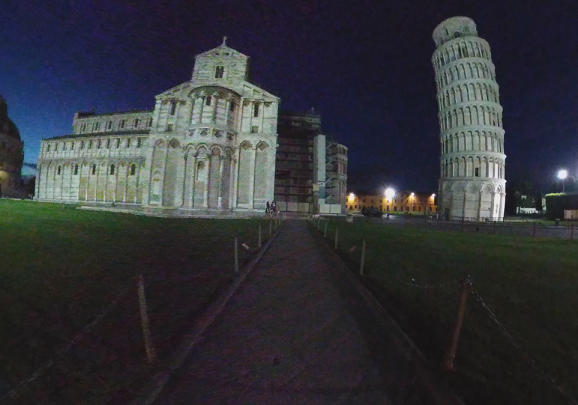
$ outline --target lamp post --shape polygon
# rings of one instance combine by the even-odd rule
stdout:
[[[386,199],[386,204],[388,204],[390,200],[392,200],[395,196],[395,189],[389,187],[385,190],[384,194]]]
[[[568,174],[567,170],[563,169],[561,170],[559,170],[557,177],[562,180],[563,187],[563,191],[561,192],[565,193],[565,179],[567,178]]]

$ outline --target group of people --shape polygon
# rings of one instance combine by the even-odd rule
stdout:
[[[278,218],[279,216],[280,209],[275,200],[274,199],[271,203],[267,200],[266,207],[266,214],[267,214],[269,218]]]

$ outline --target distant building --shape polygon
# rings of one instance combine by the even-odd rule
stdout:
[[[23,161],[23,144],[17,127],[8,116],[8,107],[4,98],[0,95],[0,197],[22,197],[21,178],[21,172]]]
[[[224,44],[197,56],[191,79],[156,96],[154,110],[101,114],[91,113],[78,113],[74,116],[72,134],[43,140],[39,157],[35,196],[37,200],[124,204],[193,210],[264,211],[266,202],[273,200],[279,98],[249,82],[249,57],[229,47]]]
[[[504,218],[505,202],[505,175],[504,132],[502,121],[503,110],[499,98],[499,88],[488,42],[478,36],[475,22],[468,17],[454,17],[441,22],[433,31],[433,38],[437,48],[432,57],[435,74],[439,112],[441,157],[440,162],[439,207],[446,219],[462,219],[478,221],[484,219],[498,220]]]
[[[278,131],[278,145],[276,159],[275,182],[275,200],[283,211],[297,212],[341,214],[345,212],[345,207],[347,180],[347,148],[323,133],[320,116],[312,110],[308,112],[281,112],[279,116]]]
[[[435,203],[435,194],[400,191],[392,198],[388,199],[382,195],[362,193],[358,194],[354,192],[350,193],[347,198],[346,207],[348,212],[360,211],[364,208],[376,208],[385,213],[390,212],[401,212],[415,214],[425,214],[438,212]]]

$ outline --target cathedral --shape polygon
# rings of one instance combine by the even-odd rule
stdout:
[[[22,197],[20,174],[23,162],[23,142],[21,141],[20,134],[16,126],[9,117],[7,104],[4,98],[0,96],[0,197]]]
[[[156,96],[154,110],[101,114],[91,112],[74,114],[72,134],[42,140],[39,159],[35,198],[42,201],[94,202],[196,210],[264,211],[267,201],[274,200],[275,163],[277,144],[277,127],[279,98],[249,82],[249,57],[227,46],[225,40],[221,46],[197,55],[191,79]]]

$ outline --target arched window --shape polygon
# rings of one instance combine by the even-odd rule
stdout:
[[[45,151],[50,152],[51,148],[51,144],[47,144],[47,150]]]
[[[134,122],[134,127],[137,128],[139,124],[139,119],[135,119]]]
[[[170,111],[170,115],[175,115],[176,111],[176,107],[177,105],[176,101],[172,101],[171,104]]]
[[[78,175],[78,164],[76,164],[74,168],[74,175]]]
[[[96,164],[93,164],[91,168],[91,174],[94,175],[96,174]]]
[[[126,148],[130,148],[131,141],[130,138],[126,140]]]
[[[120,139],[117,139],[116,142],[116,148],[119,148],[120,146]]]
[[[113,164],[111,164],[110,169],[110,173],[108,174],[113,175],[114,175],[115,171],[115,165]]]
[[[58,166],[57,169],[57,175],[61,175],[61,166]]]
[[[210,95],[206,97],[205,102],[206,106],[210,106],[212,102],[212,95],[211,97]]]
[[[224,74],[224,66],[217,66],[215,70],[215,78],[223,78]]]
[[[107,126],[107,130],[108,130],[112,129],[112,121],[108,121]]]
[[[109,149],[110,147],[110,139],[107,139],[106,144],[106,149]]]
[[[130,169],[130,176],[135,175],[136,171],[136,166],[135,164],[131,164]]]

